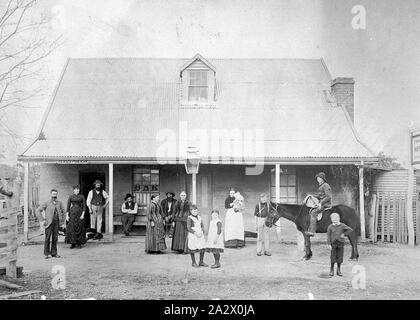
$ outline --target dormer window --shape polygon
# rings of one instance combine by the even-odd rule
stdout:
[[[208,101],[209,92],[208,77],[208,70],[201,70],[199,71],[195,70],[193,71],[189,71],[189,76],[188,97],[188,101],[194,101],[203,102]]]
[[[215,108],[216,104],[215,92],[216,74],[216,70],[214,66],[200,55],[198,54],[191,59],[185,62],[183,66],[180,69],[181,90],[180,99],[180,106],[183,108]]]

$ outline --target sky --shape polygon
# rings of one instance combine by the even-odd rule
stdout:
[[[44,11],[51,16],[51,33],[63,35],[63,44],[47,59],[43,81],[49,94],[33,103],[34,109],[19,110],[13,117],[13,122],[28,139],[34,137],[67,58],[112,57],[165,57],[190,58],[199,53],[208,58],[323,58],[333,78],[338,77],[353,77],[355,81],[355,126],[362,140],[376,153],[381,152],[397,158],[400,163],[405,164],[408,156],[408,129],[420,127],[420,17],[420,0],[397,1],[393,0],[320,0],[218,1],[188,0],[172,1],[114,0],[64,1],[40,0],[34,16]],[[363,6],[366,14],[366,29],[353,29],[352,21],[356,13],[352,12],[353,6]]]

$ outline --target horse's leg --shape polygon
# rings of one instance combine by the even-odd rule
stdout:
[[[359,256],[358,250],[357,247],[357,237],[356,232],[352,231],[348,236],[348,238],[352,247],[352,251],[351,255],[350,260],[358,260]]]
[[[305,260],[309,260],[312,256],[311,246],[310,237],[306,234],[303,232],[302,232],[304,236],[305,244],[305,254],[304,258]]]

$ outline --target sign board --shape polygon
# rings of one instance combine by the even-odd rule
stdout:
[[[411,138],[411,161],[413,165],[420,164],[420,133],[416,133],[418,134],[413,134]]]

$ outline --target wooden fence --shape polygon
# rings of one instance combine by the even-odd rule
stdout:
[[[407,211],[406,206],[407,194],[403,192],[376,192],[372,198],[371,215],[373,229],[372,234],[374,242],[381,241],[381,242],[408,243]],[[419,215],[420,208],[418,199],[413,198],[413,219],[416,241],[418,244],[420,241]]]
[[[13,192],[13,197],[6,196],[6,208],[0,208],[0,268],[6,267],[6,275],[15,278],[17,277],[17,270],[18,230],[18,213],[20,209],[20,204],[19,197],[21,193],[21,182],[17,180],[13,181],[9,181],[6,189]]]
[[[18,208],[8,208],[6,209],[0,208],[0,267],[5,266],[6,268],[6,275],[16,278],[17,276],[17,267],[16,269],[18,244],[17,237],[17,220]]]

